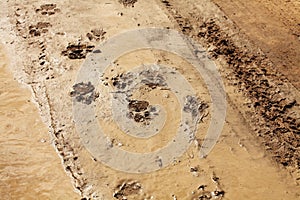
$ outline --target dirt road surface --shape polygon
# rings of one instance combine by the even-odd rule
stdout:
[[[300,4],[298,0],[280,1],[268,0],[247,2],[240,0],[227,1],[211,0],[143,0],[65,1],[28,1],[1,1],[0,21],[1,47],[0,130],[1,155],[0,164],[0,195],[6,199],[194,199],[299,199],[300,167],[300,96],[299,92],[300,54]],[[213,103],[205,80],[192,64],[179,55],[158,49],[140,49],[125,53],[108,64],[101,75],[87,74],[99,81],[97,85],[90,82],[80,82],[84,64],[89,58],[103,55],[106,49],[100,47],[115,35],[143,28],[161,28],[178,31],[204,48],[204,54],[215,63],[224,85],[227,104],[224,125],[217,143],[211,152],[204,158],[199,157],[199,151],[211,122]],[[89,127],[81,134],[74,113],[74,102],[87,107],[94,106],[95,117],[107,140],[107,150],[117,148],[130,152],[147,154],[162,148],[175,138],[177,130],[182,126],[182,112],[193,112],[193,105],[197,106],[195,137],[186,151],[167,166],[160,157],[156,161],[160,169],[153,172],[143,173],[131,173],[118,170],[101,161],[93,152],[99,149],[96,145],[89,147]],[[169,85],[167,78],[173,76],[184,77],[195,94],[195,98],[189,98],[189,107],[182,108],[181,101]],[[133,83],[137,84],[123,101],[129,105],[115,118],[111,99],[121,93],[127,94],[124,88]],[[139,128],[123,129],[129,122],[140,128],[148,127],[150,138],[133,137],[129,134]],[[116,162],[120,168],[129,167],[125,160],[118,158]],[[183,85],[177,89],[181,95],[187,90]],[[126,46],[126,39],[116,51]],[[142,79],[140,84],[138,79],[147,75],[148,79]],[[179,145],[174,151],[182,151]],[[165,69],[164,74],[157,69]],[[124,117],[127,123],[121,124]],[[91,117],[82,115],[83,119]],[[103,63],[95,62],[96,66]]]

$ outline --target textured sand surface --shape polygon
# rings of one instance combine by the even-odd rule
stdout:
[[[1,19],[1,40],[6,50],[1,57],[1,102],[0,141],[1,145],[0,174],[0,194],[8,199],[187,199],[298,199],[300,195],[299,190],[299,80],[297,71],[299,71],[299,19],[297,15],[300,5],[295,1],[278,5],[273,0],[260,3],[253,1],[247,5],[240,1],[232,1],[228,4],[221,1],[183,1],[179,0],[161,1],[156,0],[144,1],[132,1],[126,6],[115,0],[98,1],[90,0],[80,2],[66,1],[28,1],[2,2]],[[165,51],[144,49],[127,53],[114,60],[99,79],[99,84],[90,86],[92,90],[92,98],[79,101],[94,105],[99,124],[109,140],[109,145],[132,152],[146,153],[154,151],[164,146],[173,138],[180,124],[180,115],[182,110],[174,92],[160,85],[140,87],[133,92],[131,98],[164,108],[163,121],[158,127],[159,133],[149,138],[135,138],[125,133],[116,122],[119,118],[113,118],[110,104],[111,90],[118,86],[118,80],[128,72],[139,66],[154,64],[166,66],[182,75],[195,91],[198,98],[208,106],[203,115],[195,134],[196,138],[186,152],[171,164],[155,172],[136,174],[115,170],[98,160],[84,146],[74,120],[73,105],[76,95],[86,93],[75,90],[81,87],[75,85],[79,71],[85,60],[94,50],[101,55],[101,49],[97,49],[98,45],[115,35],[130,30],[148,27],[171,28],[180,32],[202,45],[216,64],[224,82],[227,101],[227,113],[221,137],[211,153],[204,160],[199,157],[199,150],[211,121],[212,103],[208,90],[201,76],[194,67],[180,56]],[[139,119],[131,117],[132,123],[148,123]],[[127,163],[120,160],[120,166]],[[80,86],[88,86],[87,82]]]

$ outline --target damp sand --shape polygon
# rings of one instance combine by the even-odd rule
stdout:
[[[59,157],[56,153],[51,143],[51,139],[46,126],[41,120],[36,106],[32,101],[32,96],[30,91],[14,80],[8,68],[9,62],[5,55],[2,47],[0,47],[0,139],[0,191],[1,199],[79,199],[79,195],[75,193],[70,179],[64,170]]]

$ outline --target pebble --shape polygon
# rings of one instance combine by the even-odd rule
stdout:
[[[118,143],[117,145],[118,147],[122,147],[124,145],[122,143]]]
[[[40,141],[41,143],[45,143],[47,141],[45,139],[41,139]]]

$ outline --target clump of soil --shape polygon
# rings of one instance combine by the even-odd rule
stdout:
[[[141,193],[142,185],[136,181],[124,181],[124,182],[116,187],[117,188],[114,194],[113,195],[114,198],[117,199],[122,200],[127,199],[127,196],[139,195],[137,194]]]
[[[135,122],[140,123],[149,124],[149,120],[151,120],[151,112],[153,109],[152,105],[151,107],[149,103],[150,102],[144,101],[134,100],[130,100],[128,106],[129,111],[128,116],[129,118],[134,120]]]
[[[112,84],[112,85],[118,89],[122,89],[121,90],[125,89],[125,88],[130,86],[133,82],[133,74],[131,73],[125,73],[127,74],[120,73],[122,74],[118,74],[118,75],[111,78]]]
[[[94,40],[99,41],[104,39],[104,35],[107,33],[101,28],[102,29],[93,29],[88,33],[86,35],[90,41]]]
[[[70,96],[75,98],[77,102],[81,102],[88,105],[92,103],[95,99],[99,97],[99,93],[95,92],[95,87],[90,83],[92,82],[85,83],[81,82],[74,85],[73,88],[74,91],[70,92]]]
[[[35,25],[30,25],[29,28],[29,34],[32,36],[41,36],[42,33],[44,33],[48,32],[48,29],[46,28],[53,26],[48,22],[39,22]]]
[[[53,15],[58,12],[60,12],[60,9],[56,8],[56,4],[44,4],[40,6],[41,7],[35,10],[37,14],[38,13],[41,13],[43,15]]]
[[[130,101],[128,106],[129,110],[137,112],[145,111],[148,107],[149,106],[149,102],[145,101],[132,100]]]
[[[62,51],[62,55],[66,56],[71,59],[82,59],[86,58],[87,53],[92,52],[95,47],[94,45],[81,44],[79,43],[77,44],[69,44],[66,48],[66,50]]]
[[[123,4],[125,7],[134,7],[134,4],[138,1],[136,0],[119,0],[119,3]]]

